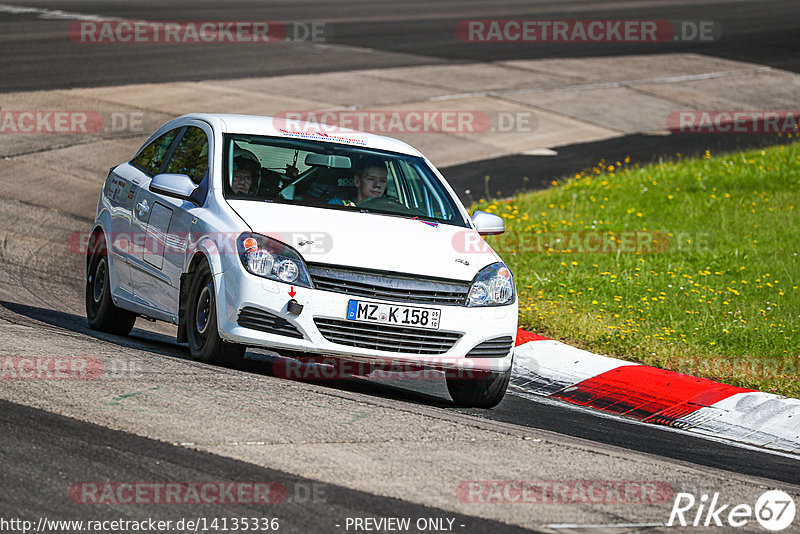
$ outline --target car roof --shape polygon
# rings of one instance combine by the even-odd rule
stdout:
[[[393,138],[346,128],[327,125],[320,125],[316,123],[263,116],[228,114],[193,113],[176,118],[170,123],[192,119],[201,120],[210,124],[214,129],[223,133],[259,135],[313,140],[359,146],[418,156],[423,156],[420,152],[408,144]]]

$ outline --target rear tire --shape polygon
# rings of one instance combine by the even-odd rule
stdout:
[[[463,371],[447,371],[446,376],[448,391],[456,404],[463,407],[480,408],[492,408],[500,403],[506,392],[510,379],[512,371],[510,367],[506,372],[471,371],[469,374]]]
[[[90,244],[89,253],[87,264],[85,301],[88,324],[91,329],[118,335],[128,335],[133,328],[137,315],[127,310],[121,309],[114,305],[110,290],[109,262],[103,234],[95,234]]]
[[[192,358],[201,362],[217,364],[225,366],[232,366],[241,361],[246,350],[246,346],[227,342],[222,340],[219,335],[216,313],[216,294],[210,268],[205,260],[198,267],[191,279],[191,284],[188,298],[186,323],[188,342]]]

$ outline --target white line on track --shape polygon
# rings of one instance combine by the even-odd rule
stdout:
[[[57,20],[81,20],[96,21],[121,20],[122,18],[62,11],[43,8],[15,6],[8,4],[0,4],[0,13],[19,14],[38,14],[40,19]]]

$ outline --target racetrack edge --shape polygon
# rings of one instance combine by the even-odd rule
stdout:
[[[592,353],[518,328],[511,385],[523,391],[646,423],[664,425],[707,436],[778,451],[800,454],[800,400],[726,384]]]

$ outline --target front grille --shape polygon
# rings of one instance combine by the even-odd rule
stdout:
[[[442,354],[450,350],[461,337],[462,333],[441,331],[431,331],[373,323],[364,323],[316,317],[314,321],[317,327],[325,339],[333,343],[361,348],[403,353],[426,354]]]
[[[363,297],[402,302],[460,306],[465,304],[471,283],[440,279],[422,278],[411,275],[399,275],[387,272],[349,269],[345,270],[319,265],[313,265],[308,268],[316,289]]]
[[[252,307],[245,307],[240,311],[237,322],[241,326],[251,329],[278,335],[290,337],[298,339],[303,339],[304,335],[293,325],[286,319],[270,312]]]
[[[507,356],[512,348],[515,340],[510,336],[503,336],[484,341],[470,350],[466,357],[485,358],[502,358]]]

